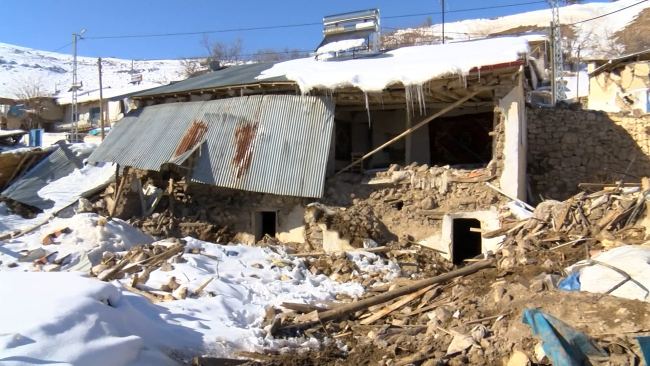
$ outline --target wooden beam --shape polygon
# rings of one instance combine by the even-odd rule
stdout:
[[[480,90],[472,90],[467,96],[443,109],[432,116],[427,118],[415,126],[408,129],[399,135],[378,147],[372,151],[366,154],[361,158],[349,165],[345,167],[334,175],[338,175],[367,158],[371,156],[397,141],[403,137],[409,134],[444,114],[459,106],[472,97],[480,92]]]

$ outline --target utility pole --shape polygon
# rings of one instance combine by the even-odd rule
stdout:
[[[562,43],[559,12],[559,0],[547,0],[551,6],[552,11],[551,34],[552,56],[552,77],[551,81],[552,91],[552,104],[554,105],[559,101],[566,99],[566,96],[564,91],[563,68]]]
[[[445,44],[445,20],[444,16],[445,12],[444,0],[441,0],[442,10],[442,44]]]
[[[104,138],[105,137],[104,126],[104,104],[103,99],[102,78],[102,66],[101,57],[99,57],[98,60],[99,83],[100,111],[100,118],[101,138],[102,142]]]
[[[73,72],[72,91],[71,116],[72,142],[74,143],[78,142],[78,116],[77,93],[78,86],[77,79],[77,40],[82,38],[81,36],[87,31],[84,28],[79,34],[73,33]]]

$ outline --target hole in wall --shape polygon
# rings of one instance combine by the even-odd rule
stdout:
[[[256,242],[263,239],[267,235],[275,238],[276,232],[276,211],[260,211],[255,213],[255,240]]]
[[[397,202],[396,202],[394,206],[397,210],[401,211],[404,205],[405,204],[401,201]]]
[[[472,228],[480,229],[481,225],[480,221],[476,219],[462,219],[453,219],[452,246],[453,263],[457,265],[462,264],[464,259],[470,259],[482,254],[482,242],[481,233],[469,231]]]

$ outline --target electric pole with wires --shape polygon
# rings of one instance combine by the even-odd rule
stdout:
[[[552,99],[552,104],[554,105],[559,101],[566,99],[566,96],[564,91],[565,87],[563,76],[563,55],[561,29],[559,11],[559,0],[548,0],[548,2],[551,6],[552,11],[551,34],[551,77]]]
[[[77,92],[79,86],[77,82],[77,43],[78,39],[82,39],[82,35],[87,31],[84,28],[79,34],[73,33],[73,75],[72,88],[71,119],[71,130],[72,135],[71,137],[72,143],[79,142],[78,129],[78,111],[77,98],[78,94]]]

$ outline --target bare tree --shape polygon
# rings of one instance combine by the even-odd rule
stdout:
[[[181,59],[180,62],[183,74],[187,78],[194,76],[198,74],[206,69],[199,60],[195,59]]]
[[[48,91],[41,77],[29,77],[21,80],[14,80],[13,84],[9,89],[16,99],[25,106],[25,118],[23,124],[26,129],[30,129],[37,128],[41,121],[41,117],[45,108],[44,103],[44,98],[51,96],[51,92]]]
[[[243,51],[243,40],[239,38],[232,42],[228,43],[217,41],[212,41],[207,34],[204,34],[200,43],[204,47],[208,54],[208,59],[228,63],[235,63],[242,61]]]
[[[625,43],[621,36],[617,36],[611,29],[604,29],[605,37],[601,39],[599,44],[597,45],[597,49],[602,56],[606,58],[614,58],[624,54],[626,50]]]
[[[273,62],[282,61],[300,58],[308,57],[310,55],[307,53],[297,49],[289,49],[288,47],[284,47],[281,51],[279,51],[273,48],[260,49],[253,55],[252,60],[256,62]]]

